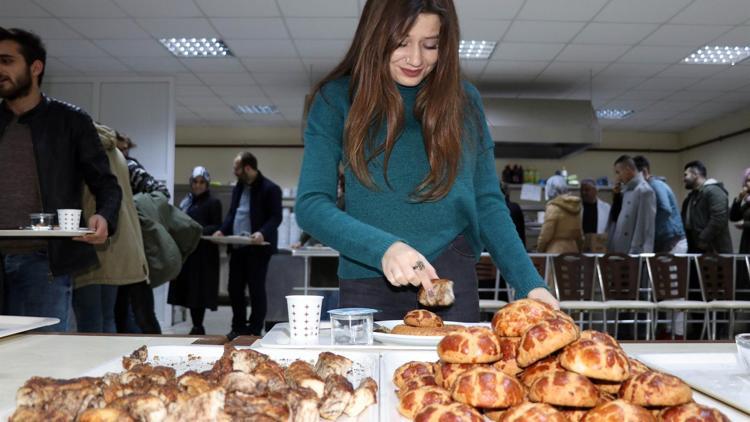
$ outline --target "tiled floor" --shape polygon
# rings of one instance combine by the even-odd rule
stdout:
[[[221,306],[215,311],[207,310],[204,319],[204,326],[207,335],[225,335],[230,331],[230,327],[232,315],[231,307],[227,306]],[[188,334],[193,326],[188,311],[186,315],[187,320],[170,327],[163,329],[163,334]]]

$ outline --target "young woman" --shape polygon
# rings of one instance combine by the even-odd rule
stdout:
[[[302,229],[340,252],[340,307],[365,306],[381,310],[378,319],[400,319],[409,310],[417,308],[416,287],[431,288],[431,280],[441,277],[454,280],[455,305],[438,312],[448,320],[477,321],[479,314],[475,261],[485,246],[507,279],[516,290],[516,297],[533,297],[557,305],[530,261],[517,234],[499,188],[492,142],[486,123],[479,94],[473,86],[460,80],[458,51],[459,33],[457,16],[452,0],[367,0],[351,46],[341,63],[316,86],[304,136],[305,150],[295,212]],[[338,162],[344,163],[346,185],[345,212],[335,207]]]

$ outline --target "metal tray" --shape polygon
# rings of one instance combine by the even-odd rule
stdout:
[[[0,315],[0,338],[46,326],[53,325],[60,322],[59,318],[39,317],[14,316]]]

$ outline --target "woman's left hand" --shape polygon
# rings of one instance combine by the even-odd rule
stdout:
[[[532,299],[539,300],[546,303],[550,305],[559,311],[559,303],[555,297],[545,288],[536,288],[527,293],[527,298]]]

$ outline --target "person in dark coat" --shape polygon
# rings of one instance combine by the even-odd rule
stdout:
[[[684,166],[684,182],[685,188],[691,191],[683,202],[682,211],[682,217],[687,237],[689,253],[707,253],[728,254],[732,253],[732,244],[729,229],[729,216],[728,193],[723,184],[712,178],[707,178],[706,168],[701,161],[692,161]]]
[[[735,222],[735,226],[742,231],[739,249],[739,254],[746,254],[750,253],[750,167],[744,170],[743,184],[740,192],[733,202],[730,211],[730,221]]]
[[[211,242],[205,240],[201,240],[196,250],[189,256],[176,280],[169,284],[168,303],[189,308],[193,325],[190,335],[205,335],[203,321],[206,309],[216,311],[219,285],[219,258],[217,246]],[[191,192],[180,202],[180,209],[203,227],[203,235],[211,235],[220,227],[222,220],[222,209],[221,202],[212,196],[209,188],[210,178],[209,172],[203,166],[198,166],[193,169],[190,179]]]

